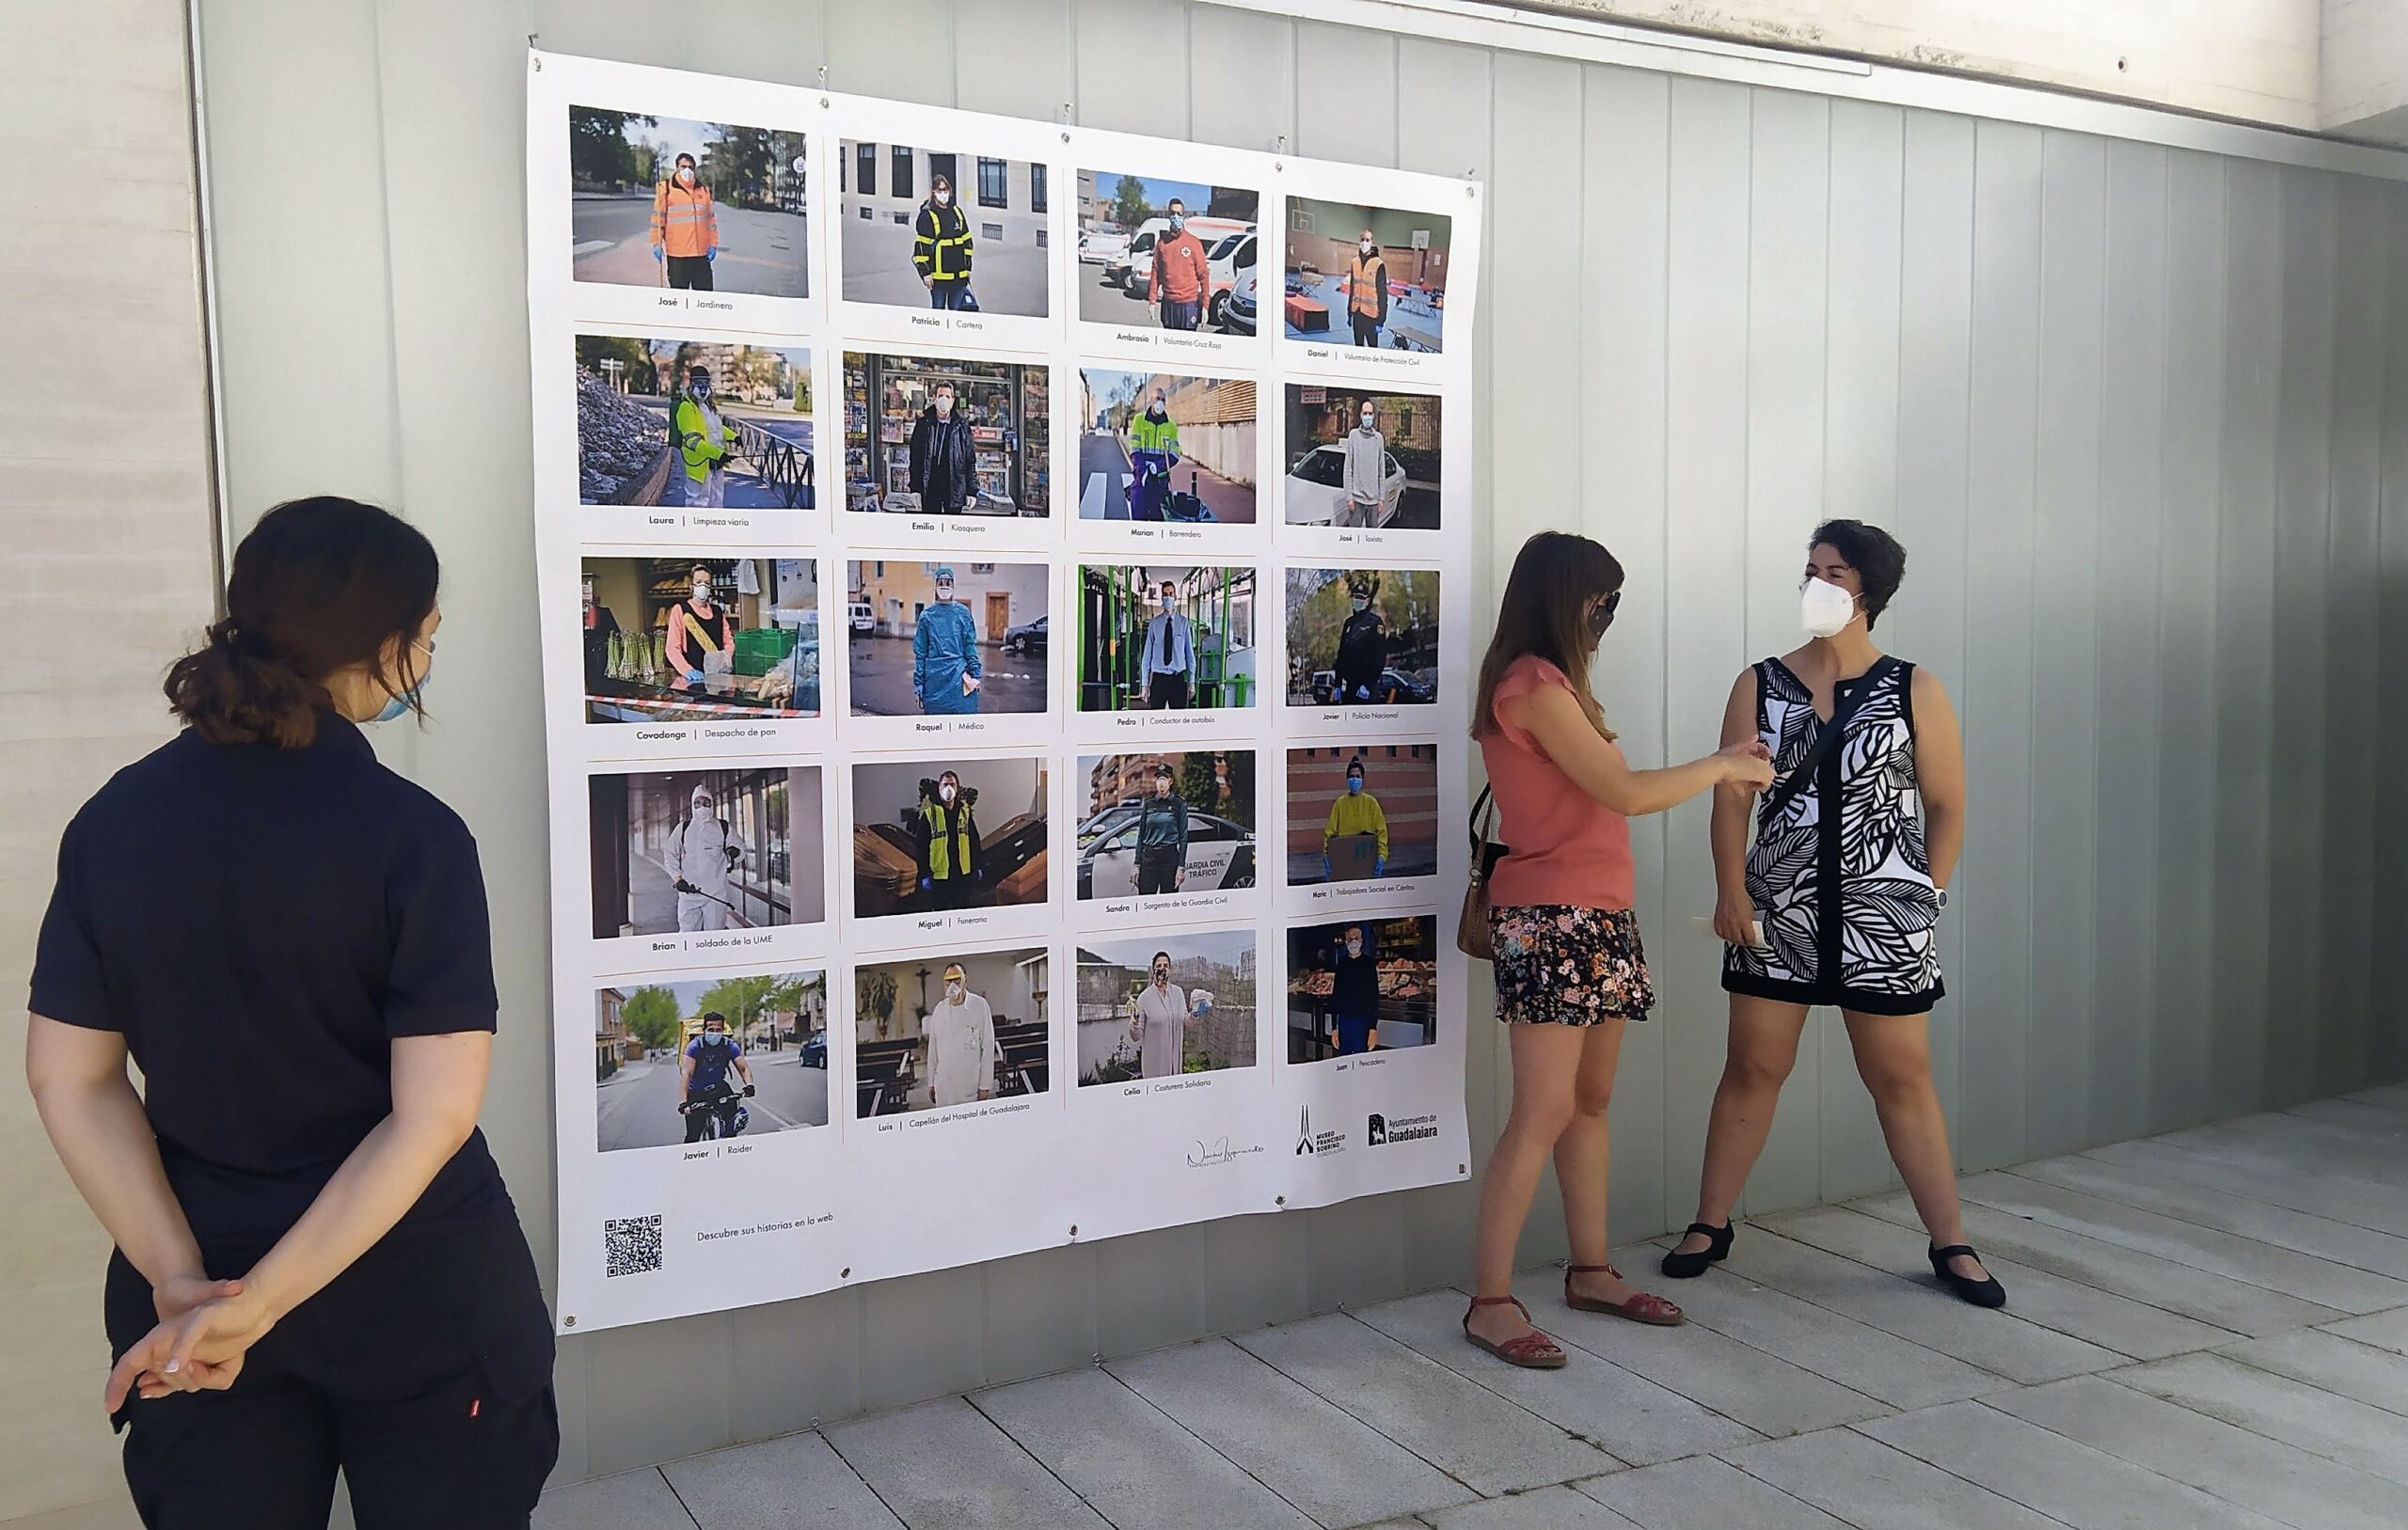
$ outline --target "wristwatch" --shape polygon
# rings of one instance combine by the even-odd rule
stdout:
[[[1944,911],[1948,907],[1950,899],[1947,890],[1943,888],[1935,888],[1938,910]]]

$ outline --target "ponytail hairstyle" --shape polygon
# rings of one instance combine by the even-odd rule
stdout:
[[[308,747],[315,738],[318,712],[333,705],[325,680],[340,670],[361,664],[388,696],[405,697],[404,683],[387,671],[388,654],[405,655],[435,607],[440,569],[435,548],[422,533],[383,509],[346,498],[325,496],[287,501],[267,512],[236,549],[222,619],[209,628],[204,645],[171,667],[164,689],[174,714],[214,745],[270,743],[285,749]],[[408,695],[410,708],[424,715],[415,696]]]
[[[1586,623],[1591,601],[1619,592],[1626,577],[1623,566],[1602,544],[1575,534],[1545,530],[1530,537],[1519,552],[1504,590],[1491,643],[1481,668],[1472,734],[1482,738],[1495,731],[1495,693],[1507,670],[1521,657],[1534,655],[1563,672],[1581,709],[1601,735],[1610,741],[1617,735],[1606,725],[1591,686],[1591,658],[1595,649]]]

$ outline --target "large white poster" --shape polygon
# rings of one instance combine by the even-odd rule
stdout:
[[[1450,928],[1464,878],[1472,504],[1471,338],[1482,200],[1479,184],[531,52],[529,60],[528,222],[537,556],[550,780],[562,1328],[578,1331],[735,1306],[1214,1217],[1277,1212],[1465,1176],[1465,980]]]

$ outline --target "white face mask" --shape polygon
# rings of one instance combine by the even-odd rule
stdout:
[[[680,166],[677,172],[677,177],[681,183],[690,187],[694,183],[696,177],[695,172],[690,166]]]
[[[943,189],[938,189],[933,196],[937,205],[942,207],[950,205],[952,197],[951,191]]]
[[[957,793],[957,788],[950,784],[946,784],[940,787],[940,796],[943,800],[949,802],[955,799]]]
[[[695,601],[701,603],[708,603],[712,594],[712,588],[708,583],[697,581],[692,588],[692,594]]]
[[[1856,613],[1856,598],[1840,586],[1819,577],[1809,577],[1801,592],[1801,623],[1805,631],[1816,639],[1828,639],[1835,636],[1848,626]]]
[[[954,597],[954,588],[949,584],[941,584],[936,587],[935,595],[939,603],[950,603]]]
[[[1373,253],[1375,246],[1371,240],[1367,239],[1360,242],[1358,247],[1362,255],[1369,256]]]
[[[1347,953],[1350,957],[1358,958],[1362,955],[1363,950],[1362,942],[1358,939],[1349,939],[1346,944]]]
[[[953,406],[953,397],[949,394],[940,394],[936,397],[934,406],[940,417],[949,417]]]
[[[945,984],[945,993],[949,1002],[958,1003],[964,995],[964,985],[958,981],[950,981]]]

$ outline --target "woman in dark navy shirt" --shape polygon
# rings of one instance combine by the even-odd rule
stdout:
[[[115,1240],[104,1303],[115,1364],[104,1396],[126,1433],[125,1472],[146,1526],[323,1527],[340,1468],[362,1528],[524,1526],[557,1453],[550,1323],[516,1215],[477,1125],[498,1012],[486,906],[474,840],[455,812],[379,764],[358,725],[417,713],[436,644],[438,560],[424,536],[381,509],[319,497],[274,508],[237,549],[224,619],[170,673],[166,691],[187,731],[106,784],[68,826],[32,980],[27,1069],[45,1128],[79,1189]]]

